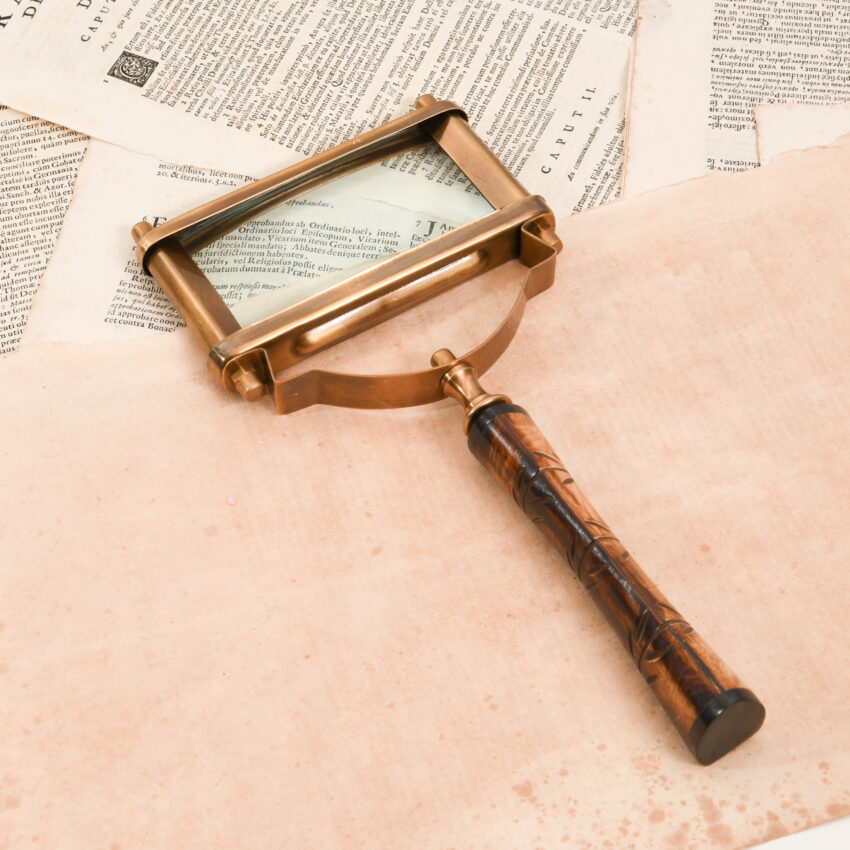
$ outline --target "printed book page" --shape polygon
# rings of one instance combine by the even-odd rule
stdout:
[[[87,138],[65,128],[0,106],[0,355],[9,354],[18,347],[41,276],[49,260],[73,192],[78,166],[86,148]]]
[[[755,110],[760,164],[765,165],[778,155],[788,151],[820,145],[829,145],[850,131],[850,103],[830,104],[766,104],[757,106]]]
[[[850,99],[850,20],[844,0],[778,0],[769,4],[750,0],[641,0],[632,79],[623,193],[626,197],[716,170],[742,171],[759,165],[754,109],[759,104],[777,102],[812,102],[831,103]]]
[[[0,500],[3,596],[0,704],[3,828],[9,847],[255,850],[259,848],[635,848],[748,847],[850,813],[850,689],[842,656],[850,598],[849,452],[844,451],[850,407],[850,301],[846,256],[850,147],[810,149],[743,174],[716,174],[570,217],[559,230],[564,246],[554,286],[531,301],[517,338],[481,383],[527,408],[590,500],[665,595],[767,706],[767,720],[757,735],[711,767],[697,766],[603,617],[554,549],[470,456],[454,401],[403,410],[363,411],[316,407],[280,418],[268,399],[252,405],[224,392],[204,369],[204,353],[184,329],[160,339],[25,347],[0,366],[5,393]],[[399,328],[388,321],[386,354],[414,345],[426,362],[441,325]],[[358,368],[359,339],[347,356],[330,349],[323,365]]]
[[[172,162],[245,174],[266,174],[381,124],[410,107],[420,93],[456,100],[469,111],[472,125],[529,189],[570,211],[613,199],[618,192],[624,127],[623,93],[636,12],[634,0],[391,0],[378,4],[362,0],[307,2],[236,0],[176,3],[171,0],[80,0],[76,3],[34,3],[0,0],[0,101],[94,136]]]

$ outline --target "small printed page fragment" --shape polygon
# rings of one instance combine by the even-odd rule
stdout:
[[[778,102],[834,103],[850,100],[850,16],[843,0],[783,0],[777,3],[754,3],[737,0],[641,0],[635,45],[625,157],[623,195],[628,196],[714,171],[741,171],[759,166],[754,108],[759,104]]]
[[[78,167],[86,148],[87,138],[66,128],[0,106],[0,355],[9,354],[18,347],[42,275],[48,263],[74,190]]]
[[[829,145],[844,135],[850,133],[850,103],[824,104],[763,104],[756,107],[755,112],[760,163],[764,165],[783,152],[820,145]]]

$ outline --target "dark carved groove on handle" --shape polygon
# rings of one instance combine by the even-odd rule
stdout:
[[[471,419],[468,444],[473,454],[487,467],[565,558],[604,613],[692,752],[702,764],[711,763],[757,731],[764,718],[764,708],[652,583],[587,500],[526,412],[513,404],[497,403],[483,409]]]

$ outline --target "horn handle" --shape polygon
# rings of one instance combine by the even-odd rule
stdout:
[[[562,554],[608,620],[698,762],[709,765],[755,733],[763,723],[765,708],[658,590],[591,505],[525,410],[492,395],[493,402],[468,412],[468,447]]]

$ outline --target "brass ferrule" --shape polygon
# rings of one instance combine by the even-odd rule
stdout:
[[[465,411],[464,432],[468,433],[473,416],[484,408],[496,403],[510,403],[510,399],[505,395],[488,393],[480,384],[475,368],[467,361],[459,361],[449,349],[440,349],[432,355],[431,362],[433,366],[449,366],[441,380],[441,388],[445,395],[456,400],[463,406]]]

